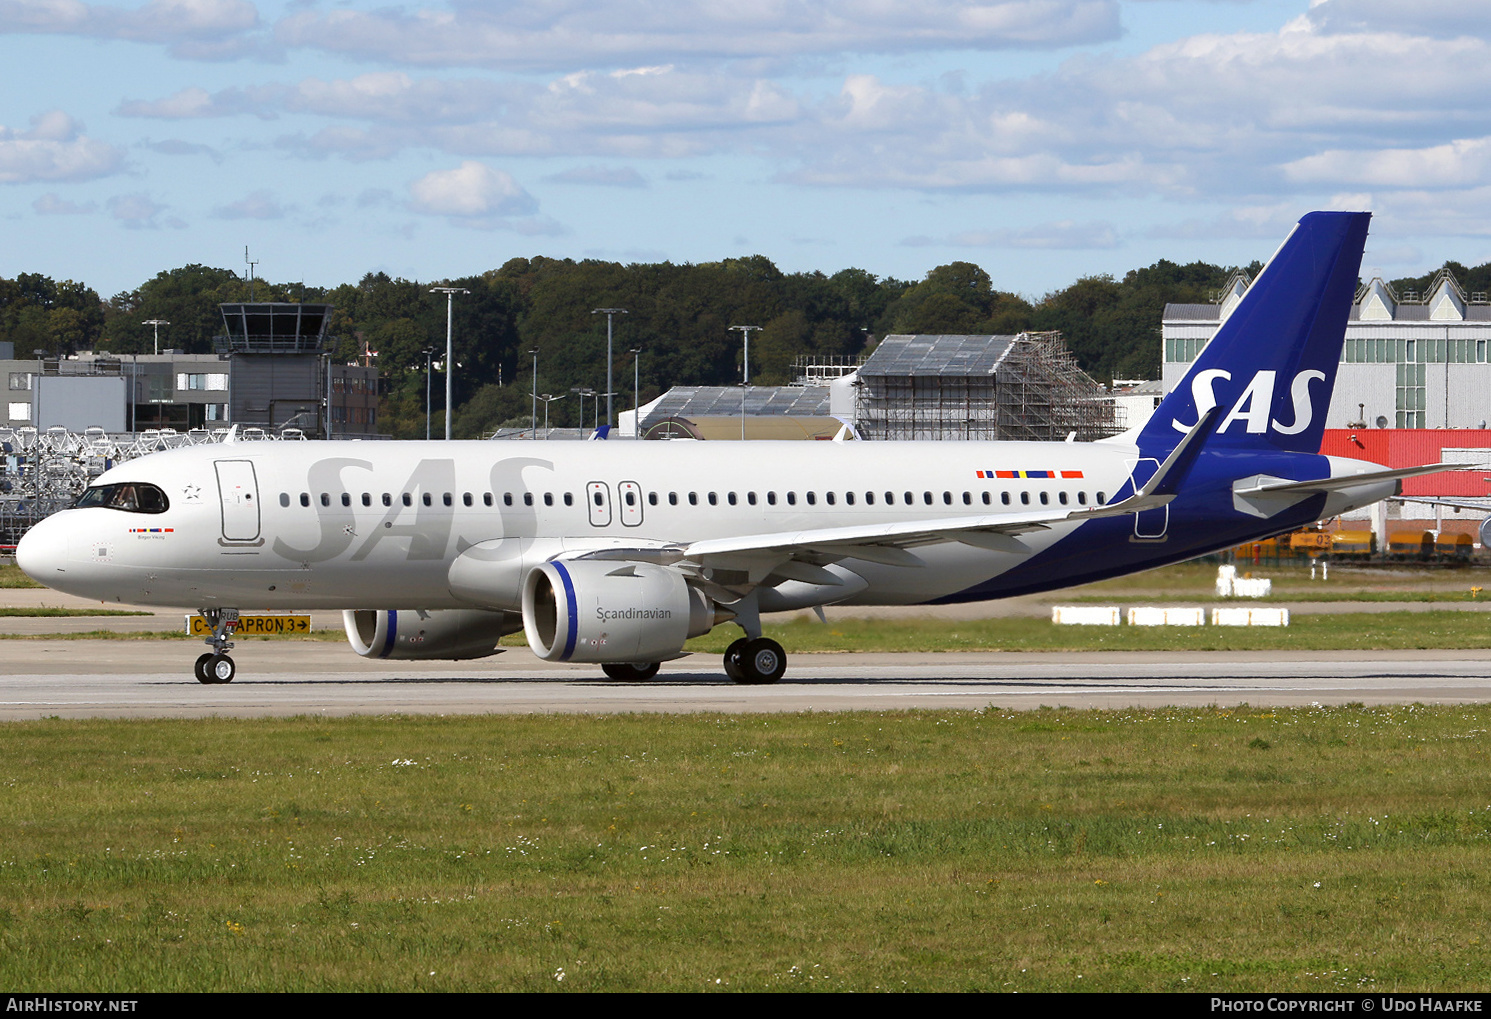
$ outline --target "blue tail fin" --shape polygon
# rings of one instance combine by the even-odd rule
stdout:
[[[1302,218],[1173,391],[1164,399],[1141,432],[1138,441],[1142,450],[1173,448],[1213,405],[1224,408],[1205,444],[1210,448],[1249,448],[1314,453],[1319,451],[1358,278],[1370,213],[1313,212]]]

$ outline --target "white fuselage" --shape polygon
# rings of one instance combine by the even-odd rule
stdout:
[[[149,481],[165,491],[170,508],[153,515],[101,507],[64,511],[28,533],[30,572],[43,562],[41,581],[60,590],[125,603],[252,609],[470,607],[450,590],[447,571],[461,552],[483,541],[550,542],[555,553],[608,546],[674,545],[712,538],[882,523],[1082,508],[1110,498],[1126,481],[1136,454],[1132,447],[1076,443],[542,442],[247,442],[190,448],[152,455],[111,470],[97,482]],[[925,568],[855,563],[869,585],[847,600],[862,604],[923,602],[954,594],[1026,558],[947,542],[917,550]],[[1081,526],[1073,522],[1028,535],[1024,544],[1036,552]]]

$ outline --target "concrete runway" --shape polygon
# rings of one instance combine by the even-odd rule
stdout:
[[[739,687],[726,680],[716,655],[698,655],[668,663],[654,680],[632,684],[605,680],[597,667],[549,665],[518,649],[481,661],[461,663],[372,662],[358,659],[341,643],[242,641],[233,653],[240,672],[232,685],[203,687],[190,677],[190,667],[201,646],[193,641],[8,641],[0,646],[0,720],[47,717],[162,717],[573,712],[767,712],[1001,707],[1023,709],[1049,704],[1091,709],[1176,705],[1287,705],[1363,703],[1473,703],[1491,699],[1491,661],[1478,652],[1444,651],[1373,652],[820,654],[792,656],[785,680],[771,687]]]

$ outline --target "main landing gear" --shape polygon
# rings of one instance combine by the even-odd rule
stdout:
[[[655,662],[642,664],[626,663],[606,663],[602,665],[603,671],[608,678],[620,681],[641,681],[650,679],[657,675],[661,664]]]
[[[758,636],[741,638],[733,642],[727,649],[724,656],[724,667],[727,674],[734,682],[744,685],[762,685],[776,683],[785,673],[786,655],[780,644],[768,638]]]
[[[194,675],[199,683],[211,685],[231,683],[236,674],[236,665],[226,651],[234,647],[234,643],[228,639],[237,628],[239,620],[237,609],[200,609],[200,613],[213,628],[213,634],[203,640],[214,649],[197,657],[194,668]]]

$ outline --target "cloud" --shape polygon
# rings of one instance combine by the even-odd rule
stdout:
[[[32,117],[30,131],[14,131],[0,125],[0,183],[29,183],[45,181],[79,181],[97,178],[117,172],[123,164],[123,151],[109,144],[83,135],[81,124],[62,111],[54,110]]]
[[[454,170],[434,171],[412,182],[409,187],[412,198],[411,207],[417,212],[463,219],[530,215],[537,211],[538,203],[507,173],[493,169],[479,162],[467,160]]]
[[[133,193],[111,197],[106,203],[111,215],[128,229],[158,229],[164,226],[174,229],[184,229],[187,224],[178,217],[162,217],[168,206],[156,202],[144,193]]]
[[[275,25],[275,39],[283,46],[328,50],[356,58],[422,66],[465,66],[531,70],[624,65],[655,60],[778,57],[809,54],[900,53],[947,49],[985,50],[1066,46],[1116,39],[1120,32],[1117,0],[904,0],[866,4],[852,0],[770,0],[745,6],[701,0],[658,5],[647,0],[577,0],[559,5],[531,0],[496,6],[473,0],[455,0],[448,9],[387,8],[374,11],[304,11],[290,14]]]
[[[258,190],[237,201],[215,208],[212,213],[215,218],[234,220],[239,219],[274,220],[284,218],[287,210],[277,202],[268,190]]]
[[[1403,32],[1440,38],[1454,38],[1472,35],[1484,36],[1491,32],[1491,11],[1484,4],[1468,3],[1463,0],[1416,0],[1409,12],[1399,0],[1317,0],[1306,14],[1312,25],[1321,32],[1337,34],[1368,32]]]
[[[1323,181],[1381,187],[1467,187],[1486,179],[1491,167],[1491,138],[1457,139],[1448,143],[1419,149],[1329,150],[1288,163],[1282,168],[1287,178],[1297,181]]]
[[[209,146],[196,143],[192,143],[179,139],[166,139],[156,142],[147,139],[138,144],[149,150],[163,155],[176,156],[187,156],[204,155],[220,165],[224,158],[221,153]]]
[[[943,238],[920,236],[910,237],[901,242],[902,246],[921,247],[958,247],[1069,250],[1111,249],[1119,246],[1118,232],[1111,224],[1103,222],[1080,223],[1065,220],[1018,229],[1002,229],[961,231]]]
[[[597,166],[575,167],[546,177],[545,180],[560,183],[627,188],[644,188],[648,186],[646,179],[634,169],[629,167],[612,168]]]
[[[248,0],[154,0],[133,9],[82,3],[77,0],[0,0],[0,34],[45,34],[121,40],[167,45],[174,55],[196,59],[227,59],[258,50],[263,44],[245,38],[260,26],[257,10]]]
[[[62,198],[56,194],[48,192],[36,199],[32,204],[33,210],[39,215],[67,215],[86,214],[96,211],[98,205],[93,202],[78,204]]]

